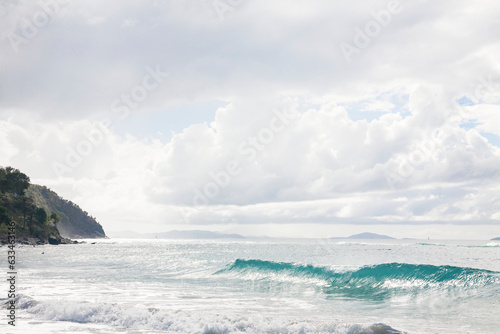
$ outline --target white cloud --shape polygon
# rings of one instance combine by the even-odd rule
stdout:
[[[374,18],[372,11],[386,10],[388,2],[341,3],[317,0],[308,3],[255,1],[241,3],[221,19],[209,2],[185,1],[106,3],[99,1],[74,1],[55,10],[49,22],[15,52],[8,37],[1,39],[0,65],[0,164],[15,166],[86,208],[112,229],[131,229],[146,221],[155,226],[174,224],[326,223],[435,222],[498,222],[500,148],[485,139],[485,133],[500,136],[498,105],[500,95],[498,49],[498,17],[500,5],[492,1],[471,4],[465,1],[401,2],[402,9],[348,64],[339,47],[340,42],[353,43],[357,27],[361,29]],[[147,140],[134,135],[134,121],[180,104],[189,106],[213,100],[227,101],[212,121],[196,120],[163,143],[152,132]],[[30,20],[41,7],[22,0],[2,5],[2,31],[23,35],[23,19]],[[131,95],[136,87],[143,86],[149,67],[170,73],[142,100],[124,113],[116,113],[115,100],[125,106],[124,94]],[[155,131],[170,132],[171,124],[155,124]],[[471,106],[458,106],[457,99],[464,97],[472,101]]]

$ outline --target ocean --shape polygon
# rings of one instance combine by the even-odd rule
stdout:
[[[7,325],[7,309],[3,306],[0,327],[1,333],[249,333],[378,333],[500,333],[500,243],[491,241],[354,240],[348,239],[300,240],[254,239],[226,240],[87,240],[86,244],[49,246],[17,246],[16,326]],[[3,305],[7,300],[8,281],[2,280],[0,297]],[[7,246],[0,249],[7,275]]]

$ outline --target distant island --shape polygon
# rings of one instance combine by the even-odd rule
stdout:
[[[90,216],[77,205],[70,201],[63,199],[47,187],[31,184],[30,178],[25,174],[12,167],[0,167],[0,244],[6,244],[8,240],[8,234],[13,231],[11,224],[15,225],[16,243],[37,245],[46,244],[65,244],[76,243],[69,238],[106,238],[103,228],[94,218]]]
[[[119,232],[112,233],[112,237],[119,238],[146,239],[241,239],[246,237],[238,234],[227,234],[209,231],[199,230],[173,230],[173,231],[157,233],[137,233],[129,231]]]
[[[490,239],[495,241],[497,240],[500,240],[500,237],[498,237]]]
[[[382,235],[373,233],[372,233],[367,232],[363,233],[352,235],[347,238],[351,239],[396,239],[394,238],[386,235]]]
[[[141,239],[240,239],[257,238],[255,237],[247,237],[237,234],[228,234],[203,230],[173,230],[168,232],[150,233],[139,233],[131,231],[127,231],[111,232],[111,238]],[[348,236],[350,237],[330,238],[331,239],[396,239],[389,236],[366,232],[359,234]],[[270,238],[261,236],[260,238]]]
[[[366,232],[358,234],[357,234],[346,237],[335,238],[335,237],[329,239],[396,239],[394,238],[389,236],[372,233]]]

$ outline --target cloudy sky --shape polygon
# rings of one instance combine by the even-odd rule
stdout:
[[[370,231],[401,237],[442,238],[488,238],[500,235],[500,5],[499,1],[425,0],[327,1],[253,0],[43,1],[1,0],[0,11],[0,165],[13,166],[28,174],[35,183],[43,184],[76,203],[99,220],[109,235],[114,231],[150,232],[177,229],[204,229],[253,235],[328,237]]]

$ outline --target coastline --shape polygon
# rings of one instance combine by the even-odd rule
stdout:
[[[66,238],[58,237],[54,236],[50,236],[46,239],[39,238],[30,236],[24,236],[16,239],[16,244],[19,245],[42,246],[40,245],[53,245],[76,244],[81,244],[86,242],[81,242],[74,240]],[[5,245],[9,245],[7,238],[3,238],[0,241],[0,247]]]

